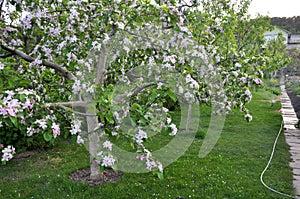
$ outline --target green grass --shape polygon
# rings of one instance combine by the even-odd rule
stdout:
[[[268,92],[276,95],[280,95],[281,91],[280,86],[280,79],[278,78],[270,78],[272,79],[265,78],[264,81],[264,86],[267,91],[270,91]]]
[[[89,158],[85,148],[77,145],[69,140],[59,141],[56,147],[48,151],[42,152],[28,159],[13,160],[6,165],[0,167],[0,198],[81,198],[126,198],[130,199],[137,198],[147,199],[154,198],[174,198],[178,197],[191,198],[284,198],[264,188],[260,182],[260,174],[267,163],[271,152],[273,143],[280,127],[281,122],[280,107],[280,103],[276,102],[273,106],[265,100],[270,100],[270,94],[260,90],[254,94],[254,100],[248,107],[253,115],[253,121],[249,123],[244,121],[242,113],[235,111],[228,115],[221,137],[211,153],[204,158],[198,158],[198,154],[210,120],[210,108],[201,105],[200,127],[193,143],[184,155],[165,169],[165,175],[163,180],[159,180],[154,174],[131,174],[125,173],[122,179],[117,183],[104,185],[97,187],[90,187],[85,184],[76,183],[68,179],[69,174],[78,169],[88,167]],[[272,164],[265,175],[265,180],[268,185],[278,190],[293,195],[292,174],[288,164],[290,158],[287,145],[281,133]],[[174,120],[179,120],[180,114],[174,114]],[[169,139],[160,137],[162,143]]]

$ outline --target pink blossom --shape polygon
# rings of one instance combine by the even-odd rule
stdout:
[[[136,159],[143,161],[146,161],[147,159],[147,157],[143,154],[139,155],[136,155]]]
[[[9,90],[5,91],[5,93],[9,95],[5,98],[8,100],[11,100],[13,97],[15,93],[13,91]]]
[[[7,111],[7,113],[11,116],[15,117],[17,112],[19,111],[15,108],[8,108]]]
[[[6,116],[8,112],[7,113],[7,108],[3,107],[0,107],[0,115]]]
[[[60,129],[59,125],[55,124],[57,123],[52,123],[52,128],[51,126],[53,134],[54,138],[55,138],[60,135]]]
[[[252,80],[258,85],[261,85],[262,83],[262,81],[258,78],[256,78]]]
[[[32,109],[33,105],[33,104],[28,97],[27,99],[26,97],[26,100],[22,105],[23,108],[26,109]]]
[[[9,108],[13,108],[20,107],[20,103],[18,99],[12,99],[8,105]]]
[[[157,167],[157,165],[155,161],[147,161],[146,164],[147,168],[146,166],[147,170],[151,171]]]

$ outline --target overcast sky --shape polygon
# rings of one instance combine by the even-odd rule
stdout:
[[[267,15],[271,17],[285,17],[300,16],[300,0],[252,0],[250,7],[249,13],[254,17],[257,13],[259,13],[263,15]]]

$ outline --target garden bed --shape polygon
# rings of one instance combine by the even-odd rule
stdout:
[[[286,82],[287,89],[287,93],[289,96],[294,109],[298,118],[299,120],[300,118],[300,96],[299,94],[300,88],[299,84],[300,80],[300,76],[288,76],[287,83]]]
[[[299,120],[300,118],[300,96],[297,95],[293,92],[289,90],[288,89],[287,93],[289,96],[294,109],[298,118]]]

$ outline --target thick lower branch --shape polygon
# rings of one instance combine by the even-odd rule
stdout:
[[[10,57],[14,54],[10,53],[8,54],[0,54],[0,58],[5,58]]]
[[[42,62],[44,66],[51,68],[57,71],[62,74],[62,76],[71,80],[74,80],[75,78],[73,74],[69,71],[58,65],[54,63],[46,61],[44,61]],[[19,50],[11,48],[2,44],[1,47],[2,48],[10,53],[18,56],[25,60],[25,61],[30,62],[34,62],[35,60],[34,58],[30,56]]]

